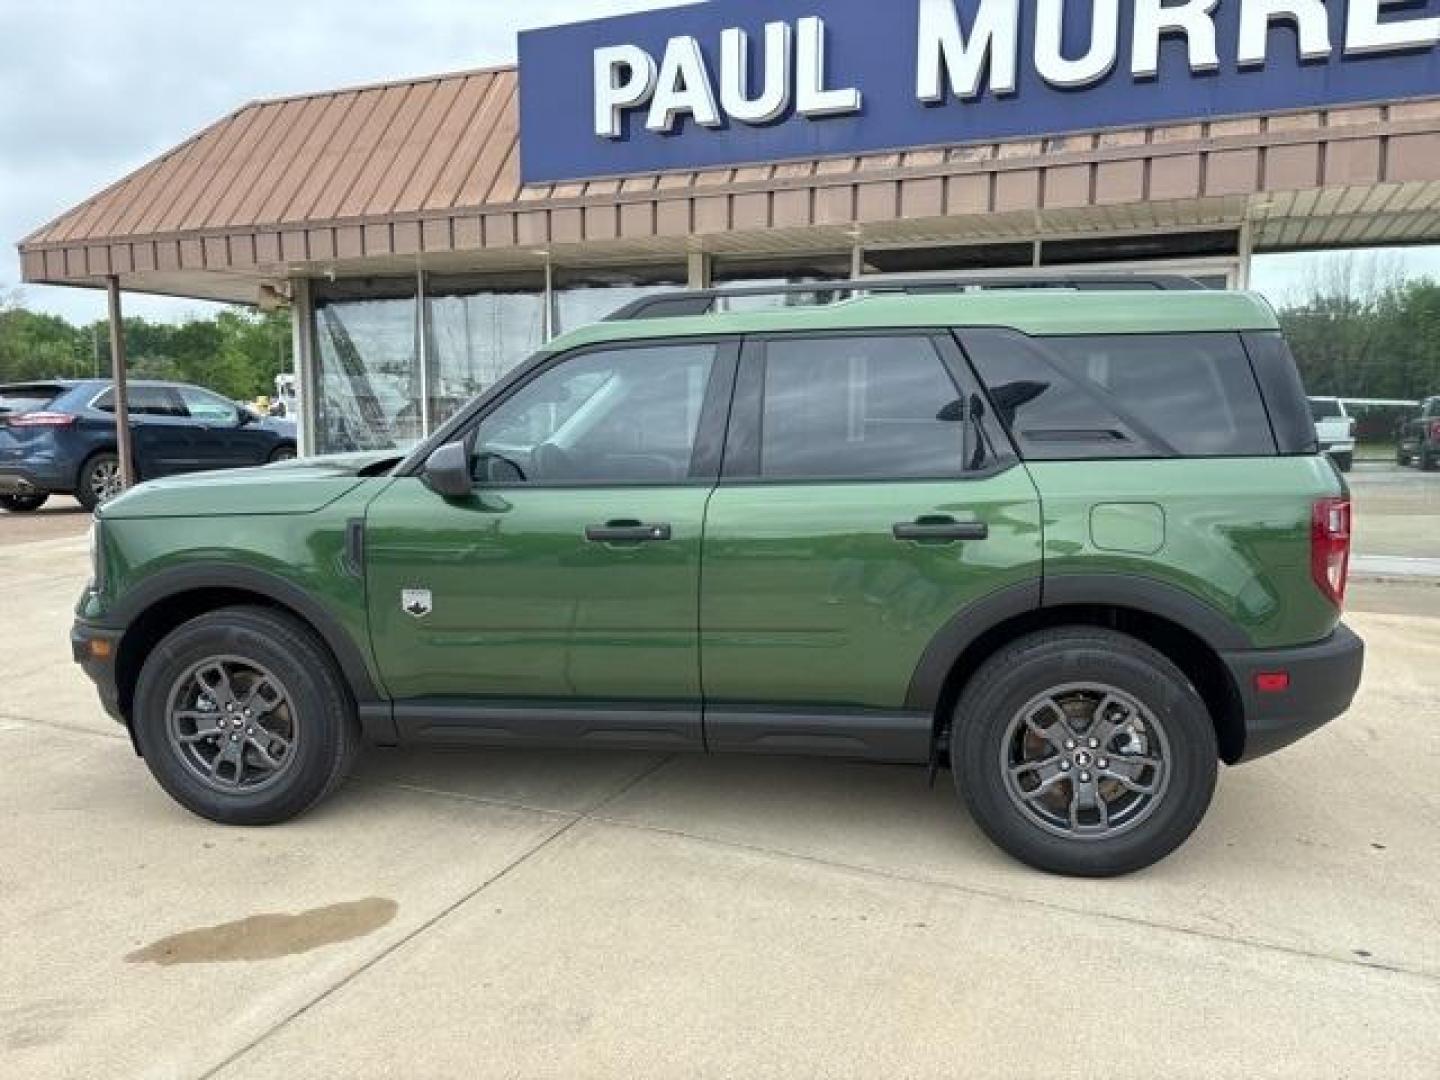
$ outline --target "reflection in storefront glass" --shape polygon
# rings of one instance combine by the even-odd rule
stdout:
[[[318,400],[317,450],[322,453],[408,448],[421,438],[420,373],[416,344],[416,312],[414,279],[368,279],[320,285],[316,291],[315,329],[321,388]]]
[[[545,327],[543,281],[539,275],[510,278],[469,276],[455,277],[432,275],[426,280],[427,320],[429,335],[431,426],[437,426],[543,345]]]

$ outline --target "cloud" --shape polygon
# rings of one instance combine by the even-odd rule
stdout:
[[[667,0],[531,0],[519,5],[490,0],[408,0],[398,3],[358,0],[56,0],[0,4],[0,291],[20,279],[14,244],[61,213],[250,100],[513,62],[517,30],[669,5]],[[92,290],[29,287],[24,290],[29,304],[79,320],[102,317],[104,296]],[[170,318],[205,309],[203,303],[127,297],[127,310]]]

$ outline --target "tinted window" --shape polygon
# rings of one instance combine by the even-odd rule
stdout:
[[[761,476],[807,478],[953,477],[961,471],[963,425],[957,421],[959,393],[931,342],[925,337],[834,337],[768,341],[764,366],[760,464]]]
[[[1312,419],[1316,421],[1340,417],[1344,415],[1341,410],[1337,399],[1317,399],[1313,398],[1309,400]]]
[[[1248,357],[1234,334],[1158,334],[1030,338],[1012,331],[967,331],[965,345],[999,413],[1027,457],[1038,461],[1101,457],[1236,456],[1275,454],[1276,446]]]
[[[184,417],[186,413],[178,398],[169,388],[152,386],[132,386],[127,388],[127,410],[132,415],[142,415]],[[94,403],[93,407],[106,412],[114,412],[113,390],[107,390]]]
[[[213,393],[192,387],[179,387],[177,391],[190,417],[199,421],[233,423],[238,419],[237,406]]]
[[[712,343],[676,346],[650,346],[592,352],[569,359],[534,378],[482,420],[477,429],[472,466],[476,480],[506,483],[529,482],[654,483],[679,482],[688,478],[705,392],[718,349]]]

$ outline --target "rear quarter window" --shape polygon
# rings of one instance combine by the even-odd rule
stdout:
[[[1014,331],[985,329],[962,334],[964,347],[987,389],[996,411],[1026,458],[1033,460],[1108,458],[1261,456],[1276,454],[1276,443],[1248,355],[1238,335],[1229,333],[1085,335],[1032,338]]]

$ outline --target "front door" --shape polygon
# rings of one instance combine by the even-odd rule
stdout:
[[[197,456],[203,463],[200,468],[218,469],[261,464],[266,461],[270,440],[264,431],[248,422],[236,404],[212,392],[193,386],[175,387],[190,421],[190,432]]]
[[[928,753],[931,720],[906,699],[928,644],[965,606],[1008,587],[1039,590],[1042,527],[1037,491],[996,428],[952,338],[942,335],[869,331],[858,335],[778,336],[748,341],[737,384],[722,478],[707,513],[701,616],[707,742],[715,749],[794,749],[908,759]]]
[[[590,741],[615,745],[700,745],[698,629],[699,566],[705,507],[714,484],[736,349],[718,342],[690,342],[595,348],[550,363],[487,411],[465,435],[475,487],[465,499],[442,499],[418,477],[397,478],[370,506],[366,524],[367,589],[373,644],[401,733],[408,738],[509,743]]]

